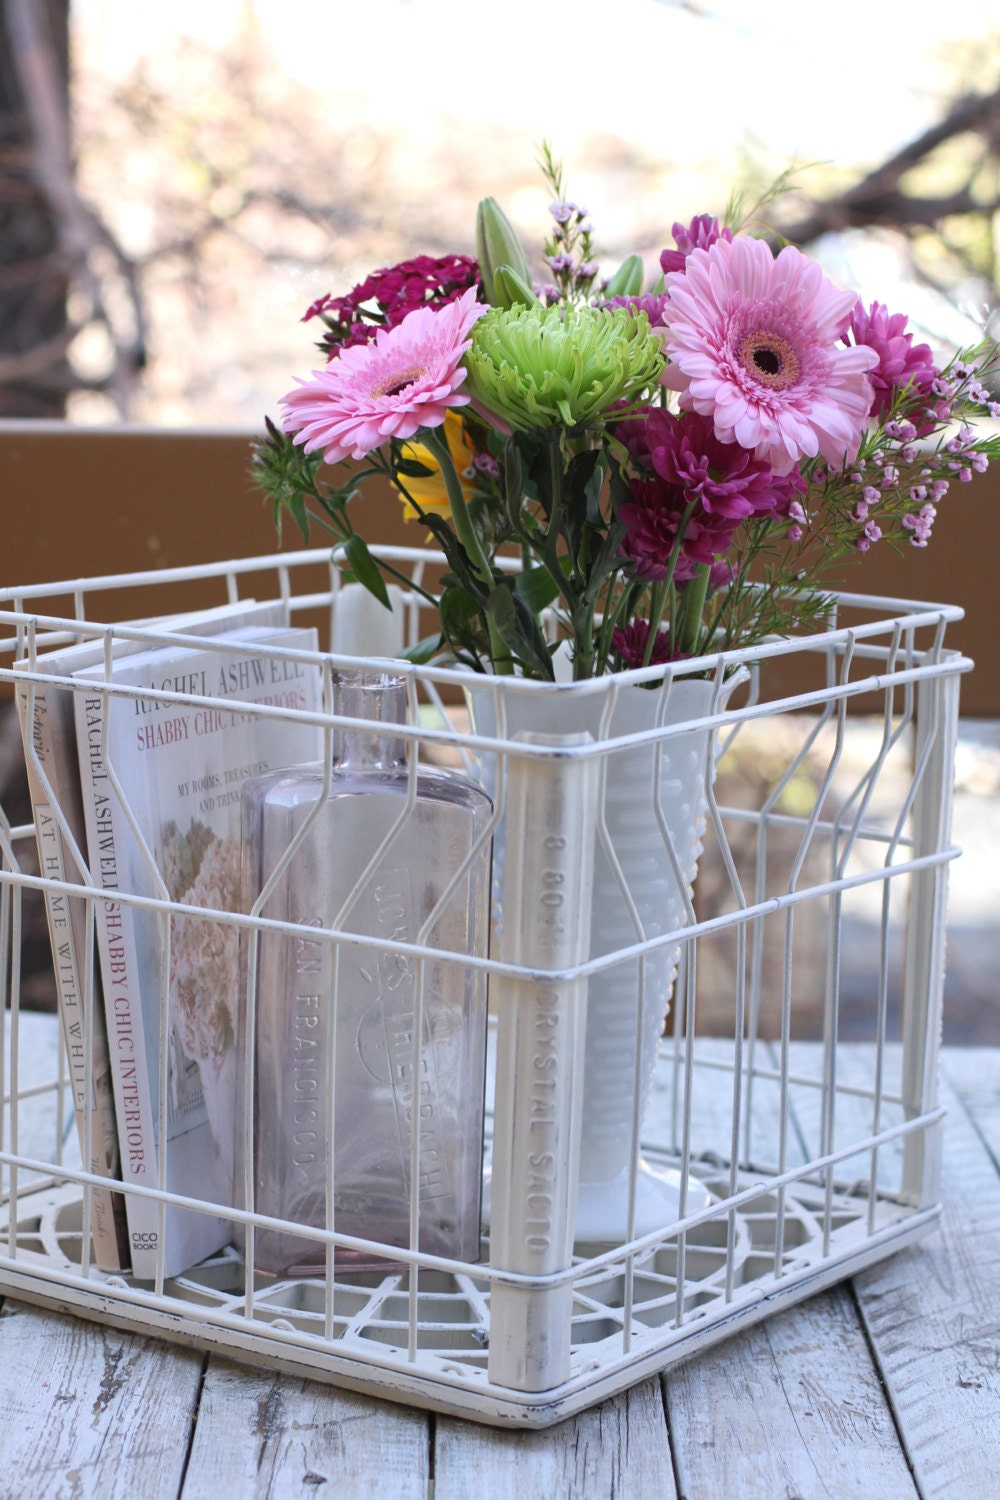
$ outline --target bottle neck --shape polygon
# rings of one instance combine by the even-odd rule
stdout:
[[[406,769],[406,740],[392,733],[393,726],[405,724],[407,716],[406,677],[390,672],[356,671],[335,668],[333,675],[333,710],[336,716],[368,721],[369,729],[337,727],[334,732],[333,759],[339,770],[370,770],[385,771]]]

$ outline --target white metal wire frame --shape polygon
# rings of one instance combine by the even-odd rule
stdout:
[[[411,1247],[395,1249],[328,1230],[297,1231],[327,1245],[327,1277],[290,1282],[252,1276],[233,1248],[175,1279],[141,1283],[96,1271],[89,1246],[90,1192],[101,1181],[81,1168],[64,1062],[54,1079],[33,1074],[29,1041],[39,1021],[21,1007],[20,958],[24,899],[47,890],[107,900],[97,885],[33,875],[34,828],[0,819],[0,956],[7,1024],[3,1037],[4,1114],[0,1122],[0,1290],[358,1389],[487,1421],[545,1426],[887,1254],[926,1230],[936,1217],[941,1119],[936,1087],[947,875],[959,674],[971,664],[943,646],[954,608],[838,595],[822,634],[674,667],[675,674],[747,668],[749,685],[712,721],[719,733],[718,781],[706,766],[707,829],[695,904],[683,929],[589,962],[571,934],[553,962],[540,951],[500,952],[487,961],[492,1007],[531,1005],[541,986],[554,997],[568,1050],[579,1044],[588,975],[616,963],[632,966],[640,989],[647,954],[679,939],[683,955],[648,1111],[633,1101],[632,1182],[638,1157],[671,1164],[711,1189],[710,1205],[643,1237],[570,1252],[540,1271],[492,1259],[487,1235],[478,1264],[424,1254],[416,1248],[418,1203],[411,1205]],[[157,614],[181,583],[200,589],[199,604],[283,596],[295,619],[333,618],[342,579],[327,557],[313,551],[193,568],[7,590],[0,594],[0,678],[11,680],[13,661],[81,636],[136,639],[157,639],[156,632],[99,619],[109,597],[121,619]],[[595,834],[577,816],[588,778],[614,774],[615,743],[528,747],[470,736],[460,716],[457,674],[407,666],[415,726],[405,731],[411,754],[475,768],[474,756],[497,756],[495,830],[504,826],[510,797],[532,794],[558,803],[568,867],[578,875]],[[509,1139],[492,1141],[493,1186],[524,1219],[526,1186]],[[118,892],[119,899],[160,912],[167,943],[172,909],[246,928],[263,920]],[[516,1090],[525,1053],[491,1048],[487,1099]],[[551,1186],[551,1213],[571,1223],[575,1165],[570,1148]],[[391,1261],[384,1272],[342,1273],[334,1251],[341,1246],[380,1251]],[[396,566],[420,580],[436,559],[425,550],[385,549]],[[793,657],[802,687],[775,698],[770,681],[782,657]],[[214,1214],[216,1206],[167,1194],[162,1151],[158,1186],[128,1190]],[[416,591],[403,597],[410,640],[430,630]],[[84,960],[88,1025],[93,1024],[93,935]],[[560,1103],[564,1143],[580,1104],[571,1087]],[[398,946],[421,967],[441,953],[418,942]],[[859,973],[852,954],[862,930],[871,946]],[[276,1222],[233,1209],[247,1229]],[[160,997],[160,1040],[167,1038],[166,987]],[[862,1046],[842,1036],[848,1009]],[[419,1067],[420,990],[412,1062]],[[162,1046],[161,1101],[166,1101],[166,1049]]]

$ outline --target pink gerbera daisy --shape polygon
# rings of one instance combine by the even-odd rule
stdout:
[[[372,342],[343,349],[324,370],[318,371],[282,398],[284,430],[309,452],[322,448],[325,461],[333,464],[347,457],[361,459],[391,438],[410,439],[420,427],[432,428],[443,424],[448,409],[468,404],[470,397],[460,389],[467,375],[461,359],[471,345],[470,329],[487,308],[477,301],[474,287],[453,302],[437,309],[418,307],[393,328],[379,331]]]
[[[776,474],[787,474],[799,459],[819,455],[837,467],[855,456],[874,395],[867,373],[879,360],[873,348],[839,346],[856,303],[856,293],[838,290],[796,247],[785,247],[775,259],[765,242],[744,236],[690,252],[684,272],[671,272],[665,279],[670,302],[664,315],[667,326],[665,347],[670,361],[663,382],[681,391],[681,406],[711,417],[719,440],[737,443],[771,465]]]

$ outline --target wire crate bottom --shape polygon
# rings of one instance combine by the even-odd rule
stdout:
[[[691,1229],[682,1247],[667,1237],[646,1253],[606,1255],[580,1263],[574,1286],[571,1378],[553,1390],[529,1395],[490,1383],[487,1371],[490,1319],[490,1278],[423,1269],[417,1278],[415,1348],[411,1336],[409,1275],[406,1271],[355,1273],[333,1282],[331,1302],[325,1280],[258,1280],[248,1317],[243,1261],[230,1249],[164,1285],[162,1297],[126,1276],[81,1275],[82,1196],[78,1184],[51,1185],[20,1194],[13,1237],[6,1209],[0,1223],[0,1288],[28,1301],[264,1365],[374,1396],[504,1426],[545,1427],[620,1391],[637,1381],[895,1252],[933,1226],[938,1209],[915,1211],[897,1203],[824,1190],[801,1182],[778,1192],[758,1172],[740,1174],[740,1191],[755,1190],[751,1202]],[[702,1165],[698,1174],[720,1198],[730,1193],[730,1172]]]

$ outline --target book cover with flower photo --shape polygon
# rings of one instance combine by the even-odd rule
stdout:
[[[85,880],[86,840],[77,750],[72,689],[59,682],[103,661],[106,643],[103,637],[48,649],[44,632],[37,638],[38,654],[14,663],[19,677],[16,694],[41,874],[72,885]],[[97,963],[87,964],[88,903],[64,891],[46,890],[45,901],[58,1003],[81,1151],[91,1142],[87,1165],[93,1174],[114,1181],[121,1173],[108,1044]],[[115,659],[150,649],[149,631],[166,634],[187,632],[201,637],[248,626],[288,628],[287,604],[246,600],[212,609],[129,623],[146,634],[142,639],[115,635],[110,648]],[[92,1187],[90,1223],[95,1264],[110,1274],[130,1267],[130,1253],[124,1199],[111,1188]]]
[[[205,650],[161,648],[112,664],[112,694],[107,693],[102,667],[80,673],[75,714],[93,880],[102,888],[213,911],[240,910],[240,808],[244,781],[265,771],[317,760],[322,750],[317,726],[253,712],[255,707],[315,711],[321,702],[319,669],[285,653],[317,650],[316,631],[245,629],[227,633]],[[125,900],[95,902],[124,1182],[167,1190],[229,1207],[233,1202],[238,982],[238,929],[208,916],[142,907]],[[222,1247],[232,1236],[228,1219],[169,1205],[164,1216],[163,1275],[176,1275]],[[140,1281],[155,1277],[160,1226],[156,1199],[127,1194],[133,1273]],[[166,1035],[166,1099],[161,1101],[161,1035]],[[161,1146],[161,1119],[165,1121],[165,1152]]]

